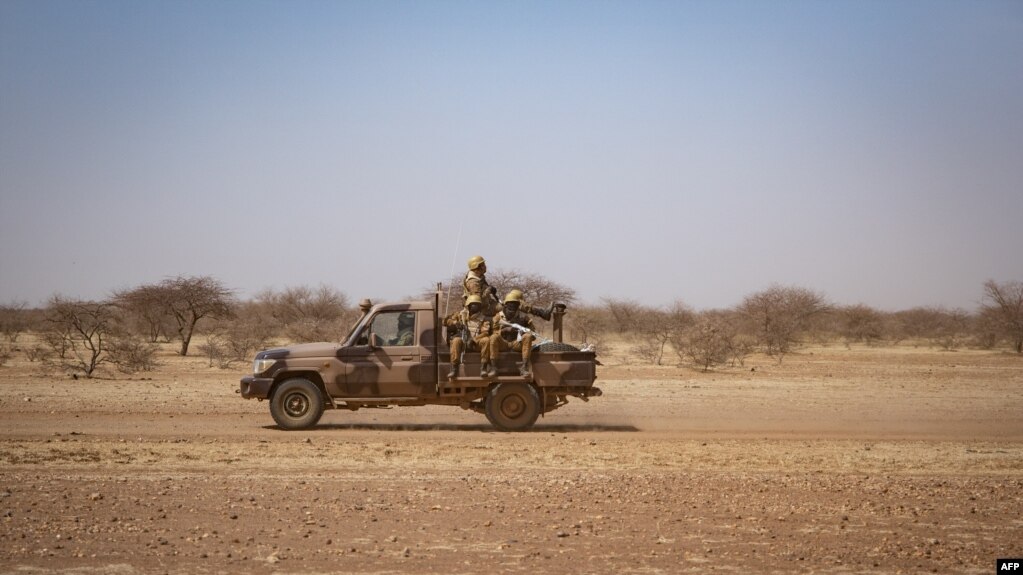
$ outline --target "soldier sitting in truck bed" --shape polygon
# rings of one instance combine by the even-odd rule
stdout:
[[[516,324],[529,330],[535,331],[534,325],[530,317],[519,308],[522,303],[522,291],[513,288],[504,298],[502,311],[498,312],[493,321],[495,333],[492,338],[491,345],[496,354],[506,350],[521,351],[522,355],[522,362],[520,366],[520,375],[527,377],[531,376],[531,354],[534,337],[530,332],[522,333],[520,338],[518,329],[511,327],[502,327],[503,323]]]
[[[448,375],[449,380],[457,379],[463,351],[470,348],[479,349],[481,359],[480,376],[486,378],[496,377],[496,352],[491,345],[491,337],[493,333],[493,326],[491,317],[484,313],[482,299],[476,295],[469,295],[466,300],[466,307],[461,311],[446,318],[445,323],[450,333],[454,334],[450,341],[450,359],[452,367]]]

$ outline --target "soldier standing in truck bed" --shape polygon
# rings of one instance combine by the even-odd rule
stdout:
[[[484,311],[491,317],[501,310],[502,305],[498,297],[496,288],[488,284],[486,280],[486,262],[482,256],[476,255],[468,259],[468,270],[463,279],[463,302],[471,295],[476,295],[480,297],[484,307]],[[539,308],[522,302],[520,308],[522,312],[537,316],[549,321],[553,310],[553,304],[548,308]]]
[[[532,333],[522,333],[520,338],[518,329],[511,327],[504,327],[502,322],[519,325],[530,330],[536,330],[530,317],[519,308],[522,303],[522,292],[517,289],[512,289],[503,300],[503,309],[495,316],[493,321],[495,333],[492,337],[491,346],[497,353],[507,350],[522,351],[522,362],[520,366],[520,375],[527,377],[531,376],[531,353],[534,337]]]
[[[478,349],[481,357],[480,376],[486,378],[496,377],[496,352],[491,346],[493,331],[492,316],[484,313],[481,298],[476,295],[469,295],[466,300],[466,305],[463,310],[446,318],[444,323],[448,328],[449,332],[454,334],[450,341],[450,361],[452,366],[448,376],[449,380],[457,379],[463,351],[467,349]]]

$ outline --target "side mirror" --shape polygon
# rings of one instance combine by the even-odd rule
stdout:
[[[368,347],[372,350],[378,348],[380,339],[375,333],[371,332],[368,339]]]

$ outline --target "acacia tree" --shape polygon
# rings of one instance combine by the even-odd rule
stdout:
[[[141,285],[129,290],[121,290],[113,293],[113,302],[124,311],[127,316],[133,319],[136,326],[136,331],[142,331],[150,343],[156,343],[161,335],[167,337],[171,317],[166,303],[170,295],[162,284]]]
[[[99,365],[108,360],[109,339],[115,323],[115,306],[106,302],[94,302],[75,300],[54,296],[50,301],[46,311],[46,320],[51,329],[47,342],[57,351],[66,367],[82,370],[86,377],[91,377]]]
[[[793,345],[815,315],[825,312],[829,307],[823,296],[805,288],[779,286],[775,285],[763,291],[747,296],[738,308],[754,325],[757,337],[767,354],[776,357],[780,363],[784,355],[790,352]]]
[[[190,342],[199,321],[205,318],[220,319],[231,317],[234,303],[232,291],[228,289],[218,280],[209,276],[188,277],[180,276],[164,280],[158,285],[165,308],[174,321],[178,335],[182,342],[179,354],[183,356],[187,355]]]
[[[1023,282],[1017,281],[998,283],[993,280],[988,280],[984,285],[984,301],[982,308],[990,317],[994,318],[1001,331],[1008,337],[1017,353],[1023,353]]]

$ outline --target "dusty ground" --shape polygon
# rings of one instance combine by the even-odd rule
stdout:
[[[0,372],[0,573],[683,573],[687,572],[992,573],[996,557],[1023,557],[1023,357],[994,352],[943,352],[907,347],[879,349],[834,347],[807,349],[780,364],[755,356],[743,366],[705,374],[684,368],[626,366],[621,354],[606,354],[598,377],[606,396],[550,413],[531,433],[496,434],[479,414],[438,407],[327,413],[316,430],[286,433],[275,428],[264,403],[239,399],[233,392],[247,365],[234,372],[210,368],[200,359],[166,357],[165,367],[143,379],[76,380],[42,373],[20,355]]]

